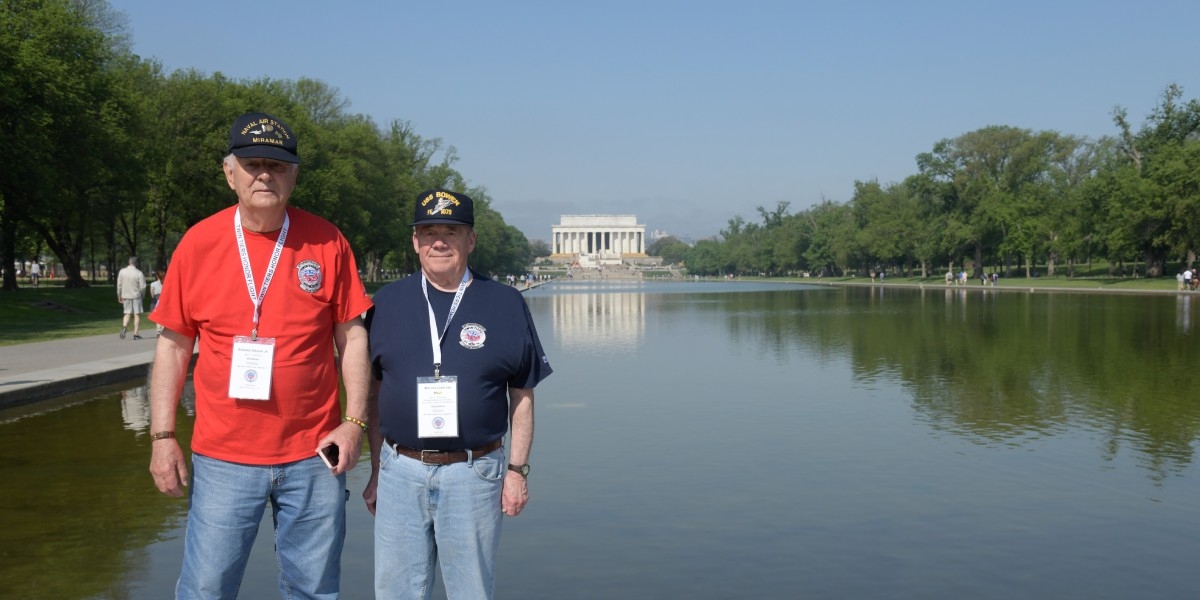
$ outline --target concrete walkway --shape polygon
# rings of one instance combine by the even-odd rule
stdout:
[[[113,334],[14,345],[0,346],[0,408],[8,407],[45,400],[112,384],[135,380],[146,375],[147,369],[153,360],[156,343],[155,327],[151,322],[149,330],[141,332],[143,339],[133,341],[131,332],[124,341],[120,339],[115,328]]]

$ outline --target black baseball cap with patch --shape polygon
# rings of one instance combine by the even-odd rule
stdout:
[[[300,160],[297,153],[297,141],[291,129],[283,122],[266,113],[253,112],[242,115],[235,120],[229,132],[228,152],[240,158],[265,158],[298,164]]]
[[[421,192],[417,197],[414,210],[414,218],[410,225],[414,226],[428,224],[445,224],[474,226],[473,211],[473,202],[471,198],[464,194],[441,189],[434,189]]]

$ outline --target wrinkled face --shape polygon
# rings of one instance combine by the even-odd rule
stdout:
[[[285,206],[296,184],[298,165],[266,158],[249,158],[229,157],[223,163],[228,184],[235,192],[241,205],[247,208],[275,208]]]
[[[467,266],[468,256],[475,246],[476,236],[474,229],[466,225],[430,224],[415,226],[413,236],[413,247],[419,258],[422,269],[428,278],[436,282],[449,284],[451,278],[461,277]],[[458,281],[452,281],[453,285],[457,285]]]

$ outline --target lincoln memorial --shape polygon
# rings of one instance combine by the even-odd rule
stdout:
[[[559,224],[552,226],[552,258],[584,257],[594,259],[603,263],[624,258],[646,257],[645,224],[638,224],[636,215],[561,215]]]

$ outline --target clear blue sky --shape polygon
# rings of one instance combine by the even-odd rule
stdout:
[[[1139,128],[1170,82],[1182,85],[1186,99],[1200,98],[1200,1],[938,1],[934,2],[582,1],[337,2],[109,0],[127,18],[136,54],[159,60],[167,71],[189,68],[236,78],[319,79],[340,90],[352,113],[368,114],[382,127],[394,120],[410,121],[417,133],[457,148],[457,168],[472,184],[486,187],[498,212],[532,239],[547,239],[562,214],[635,214],[644,226],[694,238],[716,235],[735,216],[758,222],[757,206],[771,209],[785,200],[793,213],[826,199],[846,202],[856,181],[897,182],[916,172],[915,156],[941,141],[993,124],[1093,137],[1116,134],[1110,114],[1119,104]]]

